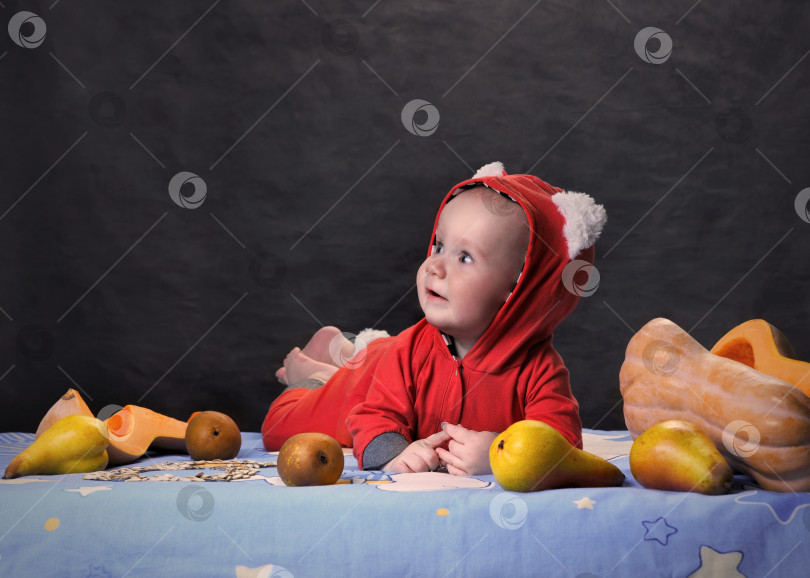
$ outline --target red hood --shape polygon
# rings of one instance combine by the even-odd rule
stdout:
[[[432,246],[440,213],[452,197],[463,189],[481,184],[507,195],[522,207],[527,217],[531,232],[530,240],[522,274],[512,294],[485,331],[463,359],[463,364],[472,369],[489,373],[497,373],[523,363],[530,348],[550,338],[554,329],[575,307],[581,298],[571,281],[576,281],[581,289],[588,279],[588,264],[593,264],[594,245],[581,250],[573,263],[569,258],[569,250],[563,231],[565,219],[552,200],[552,195],[563,191],[531,175],[507,175],[473,178],[456,185],[443,201],[436,218],[431,239]],[[575,278],[564,281],[563,272],[569,263],[580,271]],[[569,269],[567,277],[575,270]]]

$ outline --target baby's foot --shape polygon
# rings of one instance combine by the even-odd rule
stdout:
[[[355,355],[355,343],[346,338],[345,334],[341,333],[333,337],[329,345],[329,352],[332,363],[340,368]]]
[[[320,378],[324,376],[328,379],[337,369],[334,365],[322,362],[312,358],[307,355],[299,348],[293,348],[285,359],[284,364],[286,384],[289,385],[294,384],[302,380],[316,376]]]
[[[285,385],[289,385],[288,381],[287,383],[286,368],[282,367],[276,371],[275,375],[279,382],[280,382]]]
[[[326,363],[334,363],[330,354],[330,345],[335,338],[342,335],[339,328],[332,326],[324,326],[315,333],[303,349],[303,353],[314,360]]]
[[[275,375],[279,382],[285,385],[289,386],[290,384],[287,378],[287,372],[286,367],[290,353],[284,358],[283,362],[283,366],[276,371]],[[296,351],[299,348],[295,348]]]

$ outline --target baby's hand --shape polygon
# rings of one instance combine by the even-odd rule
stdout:
[[[393,471],[397,473],[408,473],[434,471],[439,468],[440,462],[437,452],[438,447],[450,440],[450,435],[443,431],[440,431],[424,439],[418,440],[412,443],[395,458],[386,464],[382,469],[386,471]]]
[[[436,452],[450,474],[457,475],[469,475],[488,474],[492,473],[489,458],[489,448],[498,434],[494,432],[480,432],[467,429],[462,426],[445,423],[442,428],[451,438],[447,449],[437,447]]]

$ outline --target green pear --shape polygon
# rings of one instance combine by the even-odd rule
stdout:
[[[526,492],[565,487],[587,487],[620,486],[626,478],[620,469],[602,458],[573,446],[553,427],[543,422],[534,420],[523,420],[513,424],[496,437],[489,450],[490,464],[495,478],[501,487],[508,491]]]
[[[37,474],[49,475],[97,471],[106,468],[108,461],[108,455],[106,449],[109,443],[109,434],[103,422],[93,417],[77,414],[73,414],[59,419],[39,436],[28,448],[12,459],[5,471],[4,479]]]
[[[681,420],[669,420],[657,424],[644,431],[633,443],[629,457],[631,471],[635,479],[645,488],[662,490],[695,492],[710,495],[726,494],[730,488],[734,472],[710,438],[694,424]]]

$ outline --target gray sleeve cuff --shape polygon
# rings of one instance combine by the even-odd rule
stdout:
[[[317,378],[306,378],[304,379],[289,385],[281,392],[284,393],[291,389],[300,388],[304,388],[312,390],[316,389],[324,385],[326,383],[322,380]]]
[[[388,432],[379,435],[372,439],[363,452],[363,470],[374,470],[379,469],[405,450],[410,444],[404,436],[395,432]]]

